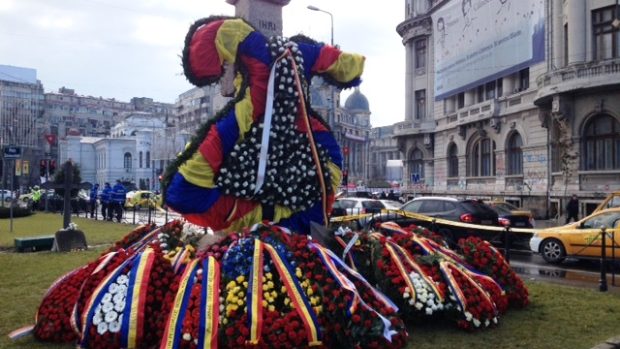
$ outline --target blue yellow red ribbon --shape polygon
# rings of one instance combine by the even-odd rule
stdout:
[[[125,308],[123,311],[123,320],[121,324],[121,347],[128,348],[138,348],[144,334],[143,332],[144,326],[144,316],[146,301],[146,297],[148,290],[148,284],[150,280],[151,270],[155,260],[156,256],[152,248],[148,247],[141,253],[138,256],[135,260],[129,275],[129,282]]]
[[[254,243],[252,267],[249,279],[249,283],[247,293],[247,299],[248,319],[250,331],[250,338],[247,342],[252,345],[256,345],[260,341],[263,317],[263,309],[262,305],[263,291],[263,264],[264,258],[263,253],[265,244],[261,241],[255,238]]]
[[[92,322],[97,305],[99,304],[104,296],[108,292],[108,288],[111,282],[113,282],[127,265],[132,262],[135,257],[134,255],[126,260],[104,278],[95,289],[89,298],[82,312],[82,336],[80,340],[80,346],[84,348],[88,347],[90,332],[89,330],[92,325]]]
[[[439,300],[442,302],[444,301],[444,296],[431,277],[430,278],[413,258],[408,251],[399,245],[391,241],[387,242],[402,256],[405,261],[431,288]]]
[[[214,257],[210,256],[202,261],[203,273],[201,299],[201,309],[199,327],[197,348],[201,349],[218,349],[218,344],[219,312],[219,305],[220,283],[221,279],[220,274],[220,265]]]
[[[322,344],[321,339],[321,333],[315,313],[308,300],[293,272],[291,267],[287,260],[280,255],[278,251],[269,244],[265,243],[264,248],[269,254],[273,263],[278,271],[282,281],[287,291],[288,296],[292,301],[296,310],[303,322],[307,333],[309,346],[317,346]]]
[[[174,301],[165,329],[163,338],[159,349],[179,349],[182,337],[182,329],[183,321],[187,309],[192,288],[195,282],[194,280],[199,264],[199,259],[195,259],[187,266],[183,273],[179,282],[179,286]]]

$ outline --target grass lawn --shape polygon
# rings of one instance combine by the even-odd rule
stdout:
[[[13,233],[10,232],[10,219],[0,219],[0,249],[14,247],[14,238],[19,237],[54,235],[63,225],[63,216],[60,214],[38,212],[33,215],[28,217],[14,218],[13,223]],[[91,246],[114,242],[136,227],[133,225],[121,224],[105,221],[97,221],[90,219],[80,217],[72,216],[72,220],[85,234],[87,242]]]
[[[620,335],[620,292],[601,293],[592,288],[578,288],[538,282],[528,282],[531,304],[523,310],[511,310],[501,319],[498,327],[471,333],[461,331],[451,324],[427,324],[415,326],[410,329],[409,349],[444,348],[504,348],[552,349],[556,348],[587,349],[611,337]],[[94,259],[102,252],[105,246],[87,251],[64,253],[41,252],[37,253],[0,253],[0,310],[0,348],[72,348],[72,345],[53,345],[36,342],[31,336],[14,342],[10,341],[7,336],[10,331],[34,322],[34,314],[43,294],[52,282],[62,274]],[[0,220],[0,247],[13,246],[13,236],[50,235],[63,223],[61,215],[38,214],[32,217],[15,219],[14,234],[8,234],[8,220]],[[88,243],[92,245],[112,242],[131,230],[134,226],[76,218],[75,222],[85,231]]]

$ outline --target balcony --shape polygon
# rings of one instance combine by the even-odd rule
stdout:
[[[418,120],[414,121],[407,121],[396,123],[394,126],[394,135],[397,136],[412,135],[419,134],[423,134],[435,131],[435,121],[429,120]]]
[[[598,87],[617,84],[620,82],[620,58],[616,58],[610,60],[598,61],[576,64],[564,67],[560,69],[549,72],[540,76],[536,79],[538,90],[534,103],[540,105],[548,102],[552,96],[561,93]]]

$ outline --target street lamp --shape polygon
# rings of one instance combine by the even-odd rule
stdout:
[[[308,5],[307,7],[309,10],[321,12],[328,14],[330,16],[331,24],[331,44],[333,47],[334,43],[334,32],[333,17],[332,13],[321,9],[317,7],[312,5]]]
[[[335,126],[336,102],[334,87],[330,85],[331,95],[331,112],[328,116],[328,124],[333,130]],[[308,5],[307,7],[309,10],[321,12],[328,14],[330,16],[331,28],[331,38],[330,42],[331,46],[334,46],[334,27],[333,16],[331,12],[323,10],[317,7],[312,5]]]

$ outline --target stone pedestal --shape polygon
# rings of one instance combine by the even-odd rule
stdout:
[[[291,0],[225,0],[230,4],[235,6],[235,16],[243,18],[249,22],[262,33],[268,37],[275,36],[282,36],[283,29],[282,12],[282,8],[288,4]]]

